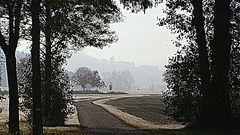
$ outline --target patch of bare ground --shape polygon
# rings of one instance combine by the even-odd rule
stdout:
[[[114,98],[103,99],[97,100],[93,102],[94,104],[99,106],[103,108],[111,113],[120,119],[124,121],[128,124],[138,128],[145,129],[179,129],[184,128],[184,126],[179,124],[156,124],[152,122],[147,121],[139,117],[133,115],[126,112],[124,112],[116,107],[105,103],[108,101],[111,101],[123,98],[127,98],[125,97],[112,97]],[[134,96],[130,96],[128,97],[132,97]]]

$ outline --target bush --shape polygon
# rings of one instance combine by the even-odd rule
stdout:
[[[51,95],[46,95],[50,93],[44,89],[44,80],[43,73],[44,75],[44,70],[45,69],[41,68],[42,74],[42,82],[41,86],[42,90],[42,99],[43,119],[43,124],[49,126],[54,126],[63,125],[65,120],[67,119],[67,115],[71,114],[73,109],[70,105],[71,103],[72,105],[72,94],[70,88],[71,88],[68,75],[65,72],[61,67],[53,68],[52,76],[51,89]],[[21,59],[18,63],[17,67],[18,79],[21,100],[20,105],[20,109],[24,114],[29,123],[31,123],[32,119],[32,99],[31,78],[32,74],[31,72],[31,68],[30,59],[31,58],[28,57]],[[51,101],[47,101],[45,97],[47,96],[51,96]],[[45,105],[50,105],[48,106]]]

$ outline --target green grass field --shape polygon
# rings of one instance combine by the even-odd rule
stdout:
[[[116,107],[122,111],[144,119],[144,120],[152,122],[156,124],[176,124],[176,122],[172,119],[164,115],[164,106],[162,102],[161,101],[161,97],[158,95],[152,95],[154,96],[135,97],[122,98],[114,100],[110,100],[105,103]]]

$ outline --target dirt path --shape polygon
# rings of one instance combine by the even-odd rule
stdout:
[[[85,127],[86,131],[92,132],[109,133],[129,134],[148,134],[130,127],[114,116],[100,107],[93,104],[91,100],[89,101],[79,101],[76,103],[76,107],[78,112],[78,116],[80,123],[81,126]]]

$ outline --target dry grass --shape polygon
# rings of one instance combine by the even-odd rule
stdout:
[[[88,134],[83,132],[83,131],[79,125],[80,125],[78,119],[76,108],[75,108],[73,114],[69,116],[69,118],[65,123],[66,126],[56,127],[44,127],[44,134],[47,135],[90,135]],[[3,102],[0,102],[2,110],[2,111],[0,114],[0,135],[8,135],[8,122],[7,124],[8,118],[8,100],[3,100]],[[20,126],[21,134],[24,135],[29,135],[31,132],[31,128],[29,123],[23,119],[23,115],[20,111]]]
[[[6,122],[8,119],[8,99],[4,100],[3,99],[0,103],[0,105],[2,112],[0,114],[0,122],[3,123],[1,122]]]
[[[44,134],[47,135],[91,135],[89,134],[84,132],[80,126],[61,126],[57,127],[44,127]],[[27,123],[28,122],[21,121],[20,124],[20,131],[21,135],[27,135],[31,134],[31,129]],[[7,123],[0,123],[0,135],[9,135],[8,132],[8,128]]]

